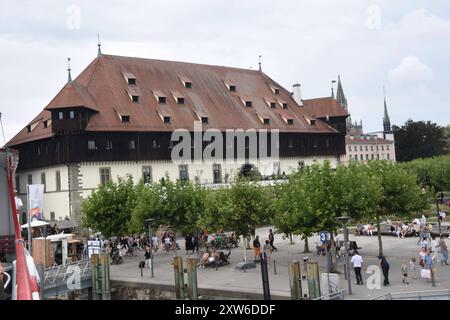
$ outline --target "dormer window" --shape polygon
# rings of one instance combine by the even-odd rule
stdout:
[[[166,104],[167,100],[166,95],[162,92],[158,90],[154,90],[153,92],[153,96],[154,95],[156,99],[159,104]]]
[[[163,118],[163,122],[166,123],[170,124],[171,122],[171,117],[169,116],[164,116]]]
[[[162,96],[161,96],[159,97],[158,98],[158,103],[162,104],[166,104],[166,97]]]
[[[279,88],[274,86],[270,85],[270,88],[275,95],[279,95]]]
[[[44,122],[43,120],[43,127],[46,128],[48,127],[48,123],[46,119]]]
[[[246,102],[245,100],[245,106],[248,107],[252,107],[252,101],[247,100]]]
[[[270,119],[268,118],[264,118],[263,120],[263,124],[268,125],[270,124]]]
[[[268,115],[262,114],[264,115],[258,114],[258,117],[263,124],[265,125],[269,125],[271,124],[270,117]]]
[[[128,85],[136,85],[136,76],[130,72],[123,72],[123,74],[126,80]]]
[[[28,133],[31,132],[31,125],[28,125],[27,127],[27,131]]]
[[[139,103],[139,96],[135,95],[132,95],[131,98],[133,103]]]
[[[227,87],[230,92],[236,92],[236,85],[234,84],[229,83],[225,82],[226,87]]]
[[[174,98],[177,103],[177,104],[181,104],[181,105],[185,104],[185,99],[184,97],[180,92],[176,91],[172,91],[172,94]]]
[[[182,97],[178,98],[177,99],[177,104],[184,104],[185,102],[184,98]]]
[[[203,124],[207,124],[208,122],[208,117],[204,117],[206,116],[202,117],[201,116],[201,121]]]
[[[270,102],[270,107],[272,108],[276,108],[276,103],[274,102]]]
[[[194,112],[196,113],[197,117],[203,124],[207,124],[208,122],[208,118],[207,114],[203,113],[199,111]]]
[[[293,125],[294,123],[293,119],[287,119],[287,124],[289,125]]]
[[[279,99],[277,99],[277,103],[284,109],[287,109],[288,107],[288,105],[286,101]]]
[[[130,121],[130,116],[128,115],[122,115],[121,117],[122,123],[129,123]]]
[[[286,103],[282,103],[282,107],[285,109],[289,108],[288,107],[288,104]]]
[[[192,88],[192,82],[189,78],[181,76],[179,78],[181,81],[184,87],[189,89]]]

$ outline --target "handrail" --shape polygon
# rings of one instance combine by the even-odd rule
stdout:
[[[425,294],[430,294],[447,293],[450,297],[450,289],[441,289],[439,290],[428,290],[416,291],[402,292],[390,293],[386,293],[371,299],[369,300],[375,300],[379,299],[383,297],[389,297],[389,300],[392,300],[392,296],[411,295],[417,295],[421,297]]]
[[[346,290],[344,289],[340,289],[340,290],[324,295],[314,299],[312,300],[324,300],[324,298],[329,297],[334,297],[341,296],[343,297]]]
[[[4,289],[7,289],[8,286],[10,281],[11,281],[11,276],[7,273],[2,273],[7,276],[8,279],[7,280],[5,284],[4,285]]]

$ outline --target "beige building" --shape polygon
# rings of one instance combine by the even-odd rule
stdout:
[[[395,146],[394,141],[380,138],[375,135],[364,135],[360,136],[346,136],[346,153],[341,159],[341,163],[347,164],[351,161],[360,162],[366,163],[371,160],[386,160],[395,161]]]

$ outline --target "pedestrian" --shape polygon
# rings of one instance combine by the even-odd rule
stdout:
[[[403,277],[402,282],[405,284],[409,284],[409,282],[407,282],[408,272],[408,267],[406,263],[402,263],[401,266],[401,270]]]
[[[433,260],[431,254],[431,250],[427,250],[427,253],[424,259],[425,269],[425,270],[429,270],[430,274],[430,277],[430,278],[427,278],[427,282],[428,282],[433,275],[431,275],[431,274],[433,271]]]
[[[437,260],[438,255],[438,251],[439,247],[437,241],[436,241],[434,236],[433,236],[431,241],[430,242],[430,246],[432,253],[432,258],[435,263]]]
[[[260,253],[261,255],[260,249],[261,245],[259,239],[259,235],[257,235],[254,240],[253,243],[254,255],[254,259],[256,260],[260,258]]]
[[[270,230],[269,228],[269,238],[268,236],[269,240],[270,246],[272,250],[272,251],[276,251],[277,253],[278,249],[274,246],[274,235],[271,228]]]
[[[356,278],[357,282],[357,285],[363,285],[363,282],[361,272],[363,261],[362,257],[360,256],[358,251],[356,250],[355,249],[354,255],[351,260],[351,262],[353,265]]]
[[[413,258],[411,258],[409,265],[409,267],[412,272],[412,277],[413,279],[417,279],[417,267],[416,260],[413,256]]]
[[[191,238],[190,234],[187,234],[185,238],[185,246],[186,254],[188,254],[188,252],[192,250],[192,236]]]
[[[197,233],[194,237],[193,244],[194,245],[193,252],[194,254],[194,248],[197,253],[198,253],[200,245],[200,238],[198,234]]]
[[[445,240],[445,236],[443,235],[441,235],[440,240],[438,246],[440,248],[441,258],[441,263],[447,265],[448,265],[448,249]]]
[[[270,262],[270,260],[272,249],[270,243],[270,241],[268,240],[266,240],[263,248],[263,252],[265,253],[267,260],[267,262]]]
[[[158,238],[155,233],[154,235],[153,233],[151,240],[152,246],[153,251],[154,249],[154,251],[156,255],[159,248],[158,239]]]
[[[382,270],[384,279],[384,286],[390,285],[388,277],[389,275],[389,270],[390,266],[387,260],[384,256],[378,256],[379,260],[379,264]]]
[[[150,246],[146,246],[145,252],[144,255],[146,262],[145,261],[145,266],[148,266],[148,268],[151,268],[151,251]]]
[[[341,245],[340,240],[338,234],[339,233],[335,233],[334,241],[335,243],[336,255],[337,259],[340,259],[341,255],[340,254],[340,249]]]

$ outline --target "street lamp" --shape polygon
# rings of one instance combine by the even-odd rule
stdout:
[[[344,230],[344,243],[345,247],[346,263],[346,273],[348,284],[348,294],[351,295],[352,293],[351,285],[350,272],[350,261],[349,257],[348,236],[348,230],[347,225],[348,221],[352,218],[346,216],[336,217],[338,221],[343,224]]]
[[[440,236],[442,232],[441,229],[441,225],[440,212],[439,203],[440,199],[439,194],[436,199],[436,205],[437,215],[439,230],[439,234]]]
[[[149,234],[150,252],[150,259],[151,275],[152,279],[154,277],[153,255],[153,251],[152,234],[152,222],[156,219],[146,219],[145,222],[148,226],[149,230]]]

